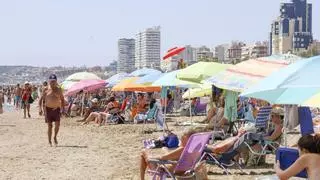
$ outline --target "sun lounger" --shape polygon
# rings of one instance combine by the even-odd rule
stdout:
[[[174,179],[172,180],[177,180],[177,178],[181,179],[194,177],[195,176],[194,171],[196,165],[202,157],[204,148],[208,142],[211,135],[211,133],[198,133],[193,135],[192,135],[189,139],[187,144],[178,161],[164,161],[153,159],[155,160],[150,160],[149,162],[157,164],[157,168],[154,170],[149,170],[148,172],[152,174],[154,180],[158,178],[162,180],[166,179],[168,177]],[[170,164],[176,164],[176,166],[173,172],[170,172],[167,166]]]

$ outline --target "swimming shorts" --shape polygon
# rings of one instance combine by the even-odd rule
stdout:
[[[53,108],[45,107],[46,109],[45,117],[45,121],[46,123],[50,123],[58,121],[60,121],[60,115],[61,117],[60,108]]]

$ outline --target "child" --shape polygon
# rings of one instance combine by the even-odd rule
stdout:
[[[298,146],[300,154],[300,156],[288,169],[284,170],[284,171],[280,169],[280,164],[278,160],[276,164],[275,165],[275,170],[277,175],[281,180],[284,179],[288,179],[293,176],[294,176],[300,172],[304,169],[308,170],[307,171],[308,177],[309,180],[316,180],[320,179],[320,135],[305,135],[300,138],[298,142]]]

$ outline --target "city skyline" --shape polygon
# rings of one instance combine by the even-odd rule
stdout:
[[[37,0],[23,1],[16,0],[2,2],[0,8],[0,21],[2,25],[0,36],[0,65],[66,66],[83,65],[92,66],[99,65],[106,66],[113,60],[117,60],[118,51],[117,42],[118,38],[134,38],[137,33],[149,27],[161,25],[161,56],[171,47],[189,45],[196,47],[205,45],[211,48],[217,45],[227,43],[233,40],[243,41],[249,43],[268,40],[271,22],[279,15],[280,3],[289,1],[270,0],[257,2],[256,0],[236,1],[230,0],[215,2],[209,0],[193,1],[173,1],[150,2],[142,0],[138,3],[125,0],[113,2],[107,2],[100,0],[93,2],[77,0],[63,1],[43,1]],[[315,0],[307,0],[313,4],[313,33],[314,39],[319,39],[320,31],[319,22],[320,2]]]

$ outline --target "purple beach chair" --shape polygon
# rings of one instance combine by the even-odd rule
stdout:
[[[168,177],[174,179],[172,180],[176,180],[177,178],[181,179],[188,178],[195,176],[194,171],[194,169],[196,165],[202,157],[204,153],[204,149],[208,142],[210,137],[211,137],[212,133],[199,133],[192,135],[189,139],[187,144],[178,161],[165,161],[159,160],[153,159],[155,160],[149,160],[149,162],[157,164],[157,169],[155,170],[148,170],[149,174],[153,175],[153,180],[159,179],[164,180]],[[167,166],[168,165],[173,165],[171,164],[176,164],[176,166],[173,172],[170,172]]]

